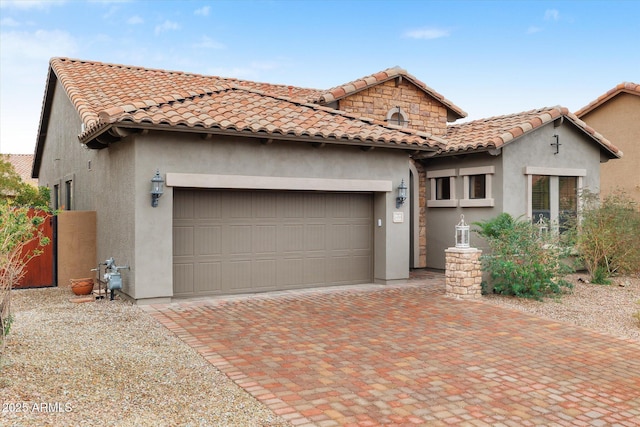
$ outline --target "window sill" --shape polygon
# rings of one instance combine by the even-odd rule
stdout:
[[[457,207],[458,203],[457,199],[451,199],[449,200],[428,200],[427,203],[427,207]]]
[[[493,198],[489,198],[491,199],[462,199],[459,201],[461,207],[494,207],[495,203]]]

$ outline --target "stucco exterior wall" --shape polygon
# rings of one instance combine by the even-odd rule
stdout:
[[[133,245],[135,265],[131,272],[135,286],[130,295],[137,299],[171,298],[172,294],[172,241],[173,187],[167,186],[157,208],[152,208],[150,202],[150,179],[158,169],[163,176],[168,173],[235,175],[262,177],[290,177],[373,180],[390,180],[394,191],[374,193],[374,210],[374,280],[385,283],[408,278],[409,262],[409,203],[399,209],[395,208],[395,190],[403,178],[408,183],[409,173],[409,156],[403,151],[378,149],[364,152],[357,147],[328,146],[315,148],[305,143],[276,141],[270,144],[262,144],[258,141],[229,137],[217,137],[206,139],[187,134],[151,132],[136,139],[132,182],[132,190],[136,195],[133,202],[135,228]],[[402,223],[393,223],[393,211],[401,211],[405,217]],[[376,225],[380,218],[381,226]]]
[[[58,185],[60,189],[59,209],[69,209],[66,205],[65,180],[73,180],[71,210],[96,211],[96,258],[92,264],[94,266],[110,257],[114,257],[118,265],[134,265],[134,233],[135,227],[133,206],[135,195],[132,191],[134,160],[134,143],[131,139],[111,145],[108,149],[94,150],[83,148],[78,139],[81,129],[81,121],[60,84],[56,83],[53,98],[47,135],[44,145],[39,176],[40,185],[49,187],[53,194],[54,186]],[[135,279],[128,271],[122,270],[123,290],[130,295],[135,294]],[[94,273],[87,271],[85,277],[89,277]]]
[[[502,160],[501,156],[493,156],[487,153],[481,153],[460,157],[447,157],[428,160],[425,166],[427,172],[454,168],[456,173],[455,186],[456,199],[462,198],[463,190],[463,179],[459,174],[460,168],[479,167],[494,167],[494,173],[491,178],[492,184],[492,196],[494,200],[494,206],[478,207],[462,207],[458,205],[454,207],[426,207],[426,262],[428,268],[445,269],[445,249],[455,246],[455,227],[460,221],[460,215],[464,213],[464,219],[467,224],[496,216],[502,211],[502,191],[503,183]],[[471,232],[471,246],[482,249],[485,245]],[[430,200],[431,196],[430,182],[427,178],[426,189],[426,199]]]
[[[640,205],[640,174],[638,170],[640,166],[640,96],[625,93],[621,93],[590,112],[582,116],[582,120],[602,134],[621,150],[625,153],[622,158],[601,164],[601,195],[606,196],[618,190],[622,190]]]
[[[440,102],[427,96],[424,92],[405,80],[397,84],[394,79],[356,93],[343,99],[339,100],[338,109],[383,121],[392,108],[399,107],[407,114],[409,121],[408,127],[440,136],[446,132],[447,110]]]
[[[574,126],[565,120],[564,124],[556,128],[552,122],[504,147],[502,151],[502,159],[504,175],[503,190],[504,199],[503,209],[515,217],[527,214],[527,181],[524,173],[525,167],[537,167],[560,170],[565,169],[585,169],[586,173],[582,180],[582,188],[595,193],[599,193],[600,171],[600,149],[597,143],[591,140]],[[558,155],[555,147],[549,144],[555,141],[554,134],[559,135],[560,146]]]

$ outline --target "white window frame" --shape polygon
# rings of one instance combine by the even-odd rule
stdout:
[[[578,177],[577,187],[578,195],[583,191],[583,181],[587,173],[586,169],[557,168],[539,167],[528,166],[523,169],[527,179],[526,198],[526,214],[528,218],[532,219],[532,195],[533,183],[532,179],[533,175],[546,175],[551,177],[550,202],[550,217],[551,221],[557,221],[559,216],[559,196],[556,185],[552,182],[561,176]],[[578,215],[580,215],[581,209],[580,199],[578,196]]]
[[[430,196],[427,202],[427,207],[457,207],[458,201],[456,198],[455,183],[456,173],[456,169],[443,169],[445,170],[427,171],[427,178],[430,182]],[[450,199],[444,200],[440,200],[436,199],[436,179],[449,177],[450,189]]]
[[[482,167],[460,168],[459,175],[463,177],[463,196],[459,201],[459,207],[494,207],[495,203],[494,199],[492,196],[492,177],[495,173],[495,166],[484,166]],[[485,198],[481,199],[473,199],[469,198],[470,188],[470,175],[485,175]]]
[[[405,111],[400,107],[393,107],[393,108],[389,110],[386,116],[385,120],[388,124],[404,127],[408,127],[409,123],[409,118]],[[398,125],[397,120],[396,121],[392,121],[392,117],[396,114],[398,114],[401,118],[402,116],[403,123],[400,125]]]

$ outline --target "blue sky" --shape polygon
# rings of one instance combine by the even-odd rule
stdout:
[[[329,88],[398,64],[467,112],[470,120],[560,104],[576,111],[622,81],[640,82],[640,1],[450,1],[402,0],[282,1],[136,1],[118,0],[72,1],[0,0],[0,153],[30,153],[34,150],[49,58],[59,56],[319,88]]]

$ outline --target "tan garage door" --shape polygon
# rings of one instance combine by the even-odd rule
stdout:
[[[178,297],[270,291],[345,284],[368,283],[372,278],[373,233],[372,195],[367,193],[335,193],[207,190],[175,189],[174,194],[173,246],[173,279],[174,295]]]

